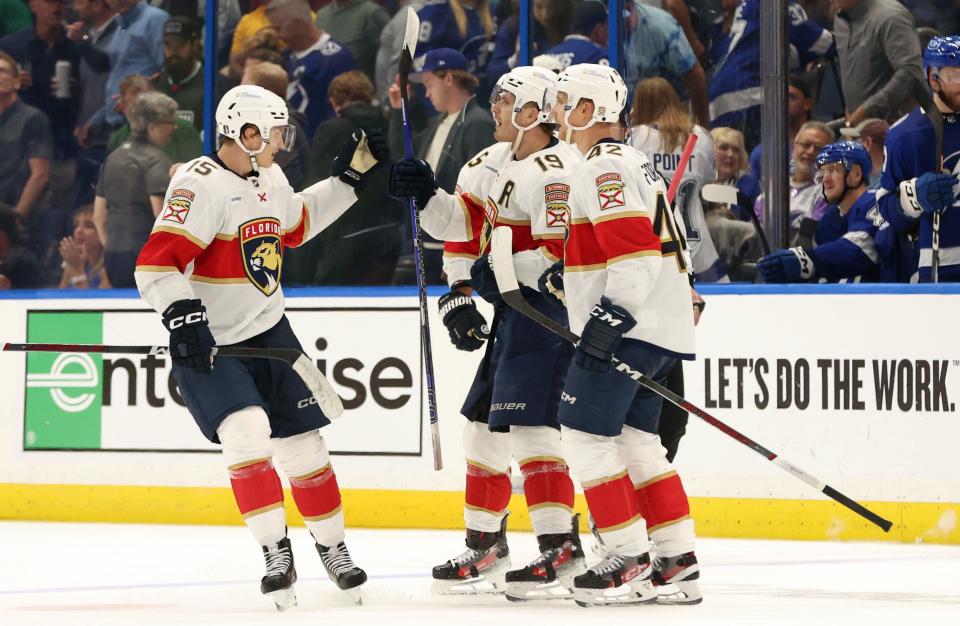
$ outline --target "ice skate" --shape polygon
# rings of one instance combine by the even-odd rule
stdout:
[[[330,579],[357,604],[362,604],[360,586],[367,581],[367,576],[364,570],[360,569],[353,561],[343,541],[337,545],[329,547],[317,543],[316,548]]]
[[[657,558],[652,576],[653,585],[658,591],[657,603],[662,604],[671,604],[688,605],[699,604],[703,599],[699,587],[699,565],[694,552],[689,552],[678,556]]]
[[[590,529],[592,538],[591,545],[591,552],[598,557],[602,559],[607,557],[608,552],[604,540],[600,534],[592,515],[593,514],[588,513],[588,525]]]
[[[276,544],[262,547],[266,564],[266,573],[261,581],[261,592],[271,598],[280,612],[297,605],[297,601],[293,586],[297,579],[290,542],[289,538],[285,537]]]
[[[577,604],[584,607],[641,604],[656,602],[657,594],[651,579],[652,567],[648,553],[638,556],[623,556],[610,551],[605,559],[574,579],[573,595]]]
[[[467,550],[455,558],[433,568],[432,574],[434,579],[432,590],[433,594],[448,595],[497,594],[503,592],[504,585],[503,574],[510,568],[509,550],[505,536],[506,516],[501,523],[501,530],[495,533],[475,531],[468,528],[466,542]]]
[[[573,597],[572,591],[573,579],[586,570],[585,556],[578,533],[580,515],[573,516],[571,533],[541,535],[538,539],[541,555],[524,568],[507,572],[505,577],[506,587],[505,594],[508,600],[517,601],[549,599],[568,599]]]

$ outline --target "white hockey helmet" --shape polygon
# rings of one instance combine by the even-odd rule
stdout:
[[[274,93],[255,85],[240,85],[229,90],[221,99],[217,108],[215,117],[219,134],[234,140],[246,152],[252,157],[265,149],[270,142],[278,137],[282,140],[282,150],[292,150],[295,134],[294,127],[288,124],[288,109],[285,101]],[[248,125],[255,126],[264,140],[259,150],[251,151],[244,147],[241,138],[241,130]]]
[[[547,95],[556,83],[557,74],[543,68],[531,66],[521,66],[513,69],[499,79],[491,95],[491,104],[495,103],[503,92],[511,93],[515,98],[511,120],[514,126],[521,130],[529,130],[530,127],[520,127],[516,122],[515,117],[527,103],[534,103],[539,109],[539,114],[537,120],[533,125],[550,122],[550,112],[547,106]]]
[[[616,123],[626,106],[627,98],[627,86],[617,70],[609,66],[597,64],[577,64],[569,67],[559,75],[555,90],[566,94],[567,98],[564,108],[564,126],[572,130],[583,130],[598,122],[603,123]],[[591,121],[582,127],[574,127],[569,124],[569,115],[581,100],[591,100],[595,106]]]

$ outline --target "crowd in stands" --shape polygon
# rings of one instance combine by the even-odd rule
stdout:
[[[133,264],[161,207],[174,168],[203,154],[205,133],[204,0],[0,0],[0,288],[84,288],[133,287]],[[789,215],[791,244],[802,245],[833,205],[825,199],[817,158],[822,149],[842,138],[860,142],[869,156],[865,186],[878,185],[888,128],[916,105],[916,86],[926,82],[920,54],[930,36],[955,33],[960,26],[960,3],[943,0],[790,0],[787,30],[790,42],[789,143],[782,147],[789,155],[789,207],[770,207],[761,194],[760,131],[763,112],[760,73],[761,0],[625,0],[622,68],[632,95],[644,87],[670,91],[663,101],[681,105],[680,140],[695,131],[716,155],[707,180],[736,188],[737,203],[703,202],[705,220],[721,263],[730,279],[753,281],[763,248],[752,218],[772,209]],[[329,176],[330,160],[353,130],[380,128],[389,138],[393,158],[403,158],[397,67],[408,5],[421,19],[411,111],[416,156],[430,162],[440,186],[452,192],[461,166],[494,140],[488,97],[498,78],[520,63],[518,0],[218,0],[215,98],[236,84],[257,84],[287,99],[297,135],[295,147],[280,163],[295,189]],[[288,285],[410,284],[414,281],[409,222],[401,203],[388,196],[385,168],[360,196],[359,205],[308,245],[285,255],[283,282]],[[608,3],[595,0],[531,0],[532,62],[557,71],[579,62],[608,63]],[[427,239],[425,260],[430,283],[442,283],[442,243]],[[640,112],[632,102],[633,127],[657,127],[659,116]]]

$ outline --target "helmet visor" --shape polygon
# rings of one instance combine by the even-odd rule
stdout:
[[[947,66],[940,68],[934,71],[939,77],[940,82],[946,84],[960,84],[960,67]]]
[[[296,137],[296,128],[292,125],[284,125],[280,126],[275,126],[270,129],[268,142],[271,147],[280,147],[280,150],[289,152],[292,151]]]
[[[512,106],[515,101],[515,97],[513,93],[505,89],[502,84],[497,84],[493,89],[490,96],[490,102],[491,106],[495,105],[501,102]]]

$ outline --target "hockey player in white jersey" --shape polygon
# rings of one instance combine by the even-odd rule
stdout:
[[[676,209],[680,212],[687,227],[685,237],[690,253],[697,282],[729,282],[724,265],[717,252],[706,224],[700,194],[704,184],[715,180],[717,176],[715,151],[712,137],[707,130],[693,123],[671,85],[664,79],[657,77],[643,80],[637,85],[630,117],[631,129],[629,145],[645,154],[665,181],[673,181],[689,134],[696,134],[697,140],[687,168],[683,173],[674,201]]]
[[[474,336],[478,348],[483,334],[481,320],[461,326],[459,321],[478,318],[469,288],[497,306],[500,319],[488,363],[482,362],[461,411],[467,419],[463,439],[467,462],[465,516],[467,552],[433,569],[435,591],[448,593],[499,590],[505,579],[507,597],[514,600],[568,597],[572,577],[584,570],[584,558],[573,514],[574,488],[561,454],[557,412],[564,377],[573,350],[563,340],[501,304],[487,253],[493,226],[511,226],[518,277],[538,309],[565,324],[566,313],[536,292],[538,277],[562,256],[564,230],[568,216],[569,178],[582,159],[576,151],[554,137],[545,98],[557,77],[551,72],[537,67],[520,67],[500,78],[491,98],[497,143],[468,162],[461,170],[455,195],[438,190],[429,166],[421,161],[399,161],[391,172],[392,195],[415,197],[424,229],[433,236],[447,241],[444,267],[453,290],[440,299],[440,314],[459,348],[463,337]],[[510,565],[504,527],[511,493],[510,471],[511,455],[518,463],[524,479],[524,492],[541,555],[526,567],[503,573]]]
[[[581,337],[567,377],[559,413],[564,456],[581,483],[591,513],[608,552],[605,559],[574,579],[574,599],[585,605],[631,604],[658,601],[669,603],[696,603],[702,600],[698,587],[699,570],[694,550],[694,529],[684,488],[656,434],[662,399],[611,368],[613,354],[661,383],[677,359],[694,359],[693,319],[690,308],[689,262],[683,239],[684,221],[668,207],[664,183],[644,154],[615,140],[618,119],[626,103],[626,86],[614,68],[583,63],[569,68],[559,75],[554,113],[561,125],[561,134],[570,138],[585,156],[571,185],[569,229],[565,244],[564,288],[571,330]],[[680,592],[659,597],[656,587],[675,583]],[[648,555],[648,530],[659,554],[655,566]]]
[[[356,202],[356,189],[387,152],[383,137],[354,134],[333,162],[334,176],[296,194],[273,159],[280,150],[291,150],[294,135],[284,100],[257,86],[239,86],[225,93],[215,114],[222,147],[214,154],[201,157],[179,167],[171,180],[162,209],[137,262],[135,278],[143,298],[161,314],[169,332],[173,374],[184,401],[206,438],[222,447],[237,505],[249,529],[262,548],[267,568],[260,587],[282,610],[297,603],[293,588],[296,576],[283,505],[283,490],[274,462],[288,475],[294,500],[316,542],[321,560],[333,582],[356,597],[367,574],[353,563],[344,543],[344,525],[340,494],[325,443],[318,430],[330,421],[291,366],[278,360],[210,357],[214,345],[302,349],[285,316],[281,282],[283,247],[296,247],[322,231]]]

